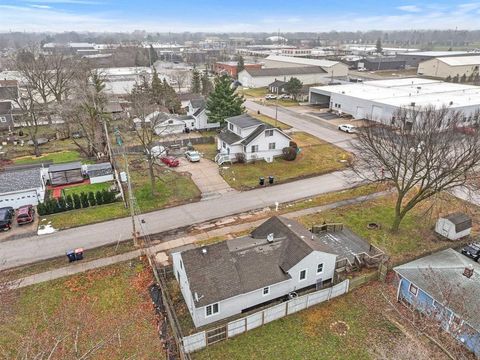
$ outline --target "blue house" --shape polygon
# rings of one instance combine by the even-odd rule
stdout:
[[[452,249],[447,249],[394,268],[399,280],[397,295],[397,300],[418,311],[438,321],[442,328],[463,344],[478,357],[480,357],[480,265],[469,258]]]

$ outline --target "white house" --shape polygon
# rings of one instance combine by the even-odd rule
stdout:
[[[0,207],[12,207],[16,209],[22,206],[29,205],[37,205],[39,203],[44,201],[46,187],[45,186],[46,173],[45,169],[38,167],[19,169],[8,169],[0,172]]]
[[[273,158],[282,155],[283,148],[288,147],[290,143],[291,138],[279,129],[256,119],[247,114],[231,117],[226,119],[226,128],[219,133],[217,137],[217,149],[219,153],[216,160],[220,164],[227,161],[236,162],[240,156],[244,157],[245,161],[258,160],[262,159],[269,162],[273,161]]]
[[[197,130],[205,130],[219,128],[221,123],[217,122],[212,123],[208,121],[208,118],[206,110],[206,103],[204,99],[194,99],[190,100],[187,106],[187,115],[194,117],[195,123],[194,128]]]
[[[442,217],[437,220],[435,228],[435,232],[446,238],[450,240],[457,240],[470,235],[472,226],[472,219],[467,215],[463,213],[453,213],[446,216]]]
[[[369,245],[357,236],[345,229],[338,231],[327,231],[315,235],[298,222],[282,217],[277,216],[269,219],[247,236],[172,254],[173,270],[194,323],[198,327],[239,314],[261,304],[266,304],[283,298],[291,293],[307,288],[318,288],[332,283],[338,261],[348,258],[353,262],[354,252],[368,252]]]

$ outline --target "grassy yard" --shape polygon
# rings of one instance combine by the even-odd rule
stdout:
[[[157,334],[153,308],[148,292],[148,285],[153,281],[149,268],[140,261],[131,261],[69,277],[32,286],[14,291],[8,299],[0,304],[2,315],[0,323],[0,357],[5,359],[24,358],[41,358],[35,355],[41,352],[48,355],[59,340],[51,359],[68,359],[79,358],[99,344],[98,350],[92,352],[88,358],[93,359],[125,359],[129,358],[142,359],[163,359],[163,351]],[[77,343],[78,355],[74,354]]]
[[[338,222],[343,223],[368,241],[384,250],[390,256],[393,263],[401,263],[426,253],[453,245],[451,242],[439,239],[433,231],[434,224],[439,215],[457,211],[463,211],[470,214],[478,219],[480,214],[478,209],[469,206],[451,196],[440,197],[427,202],[413,209],[404,219],[399,232],[393,233],[389,230],[394,218],[394,194],[371,200],[366,203],[348,206],[302,217],[298,220],[307,226],[328,222]],[[367,223],[374,222],[381,226],[378,230],[367,229]]]
[[[96,193],[97,191],[108,190],[113,184],[113,182],[106,182],[104,183],[88,184],[64,188],[62,191],[64,196],[72,195],[76,194],[81,195],[79,194],[83,192],[87,194],[90,192]]]
[[[277,105],[280,106],[287,107],[298,106],[299,104],[299,102],[294,100],[288,99],[280,99],[278,100],[266,100],[264,101],[264,105],[273,106]],[[263,100],[262,99],[262,103],[263,105]]]
[[[258,181],[259,177],[263,177],[274,176],[276,182],[284,182],[295,179],[318,175],[338,170],[345,168],[346,163],[340,161],[348,159],[349,154],[341,149],[331,144],[322,141],[312,136],[305,133],[297,133],[292,137],[301,150],[295,161],[287,161],[280,158],[275,159],[272,163],[268,163],[262,160],[254,163],[229,165],[220,169],[220,173],[229,184],[234,188],[241,190],[251,189],[258,186]]]
[[[313,359],[317,360],[344,359],[401,359],[396,352],[402,347],[408,346],[430,358],[443,359],[440,353],[422,339],[414,341],[409,338],[416,333],[412,332],[407,336],[404,332],[412,329],[398,328],[396,320],[391,318],[392,310],[382,294],[385,286],[375,282],[336,299],[272,322],[226,341],[221,342],[193,354],[193,360],[248,359]]]
[[[20,157],[13,159],[14,164],[17,165],[32,164],[42,162],[51,161],[54,163],[61,163],[68,162],[77,161],[81,159],[81,157],[78,151],[60,151],[58,152],[46,153],[38,157],[32,156],[28,156]]]
[[[216,146],[215,142],[211,144],[199,144],[194,146],[194,149],[203,155],[204,158],[214,161],[216,155],[217,153]]]
[[[263,97],[268,94],[268,88],[266,87],[263,87],[259,88],[244,88],[240,90],[239,89],[239,93],[246,97]]]

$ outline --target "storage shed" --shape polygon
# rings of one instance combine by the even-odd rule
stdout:
[[[82,182],[84,179],[82,173],[82,166],[80,162],[73,162],[69,163],[53,165],[49,166],[48,172],[51,186],[55,186],[75,183]]]
[[[463,213],[453,213],[438,219],[435,227],[435,231],[442,236],[447,238],[451,240],[457,240],[466,236],[470,236],[472,225],[472,219],[467,215]]]
[[[114,180],[113,170],[111,165],[108,161],[104,163],[94,164],[90,164],[86,166],[86,172],[90,180],[91,184],[107,182]]]

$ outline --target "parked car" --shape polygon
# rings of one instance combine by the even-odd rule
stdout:
[[[279,99],[285,99],[289,100],[287,99],[292,99],[292,96],[288,94],[283,94],[279,96]]]
[[[349,133],[355,133],[356,131],[356,127],[352,125],[348,124],[343,124],[339,125],[338,129],[341,131]]]
[[[14,209],[11,207],[2,207],[4,208],[0,208],[0,230],[4,230],[6,231],[10,229],[11,227],[12,221],[14,214]]]
[[[480,258],[480,244],[476,243],[472,243],[464,247],[461,251],[462,254],[473,259],[474,260],[478,262]]]
[[[28,205],[26,206],[20,207],[17,212],[17,223],[18,225],[30,223],[34,221],[34,217],[35,211],[32,205]]]
[[[186,158],[191,162],[199,162],[200,160],[200,156],[198,152],[197,151],[189,150],[191,151],[186,151],[185,154]]]
[[[179,160],[172,156],[163,156],[165,157],[161,157],[161,161],[169,167],[177,167],[179,164]]]
[[[460,133],[462,133],[466,135],[473,135],[475,134],[477,130],[473,127],[469,126],[455,126],[455,130]]]
[[[266,100],[272,100],[277,99],[277,96],[273,94],[267,94],[265,97]]]

